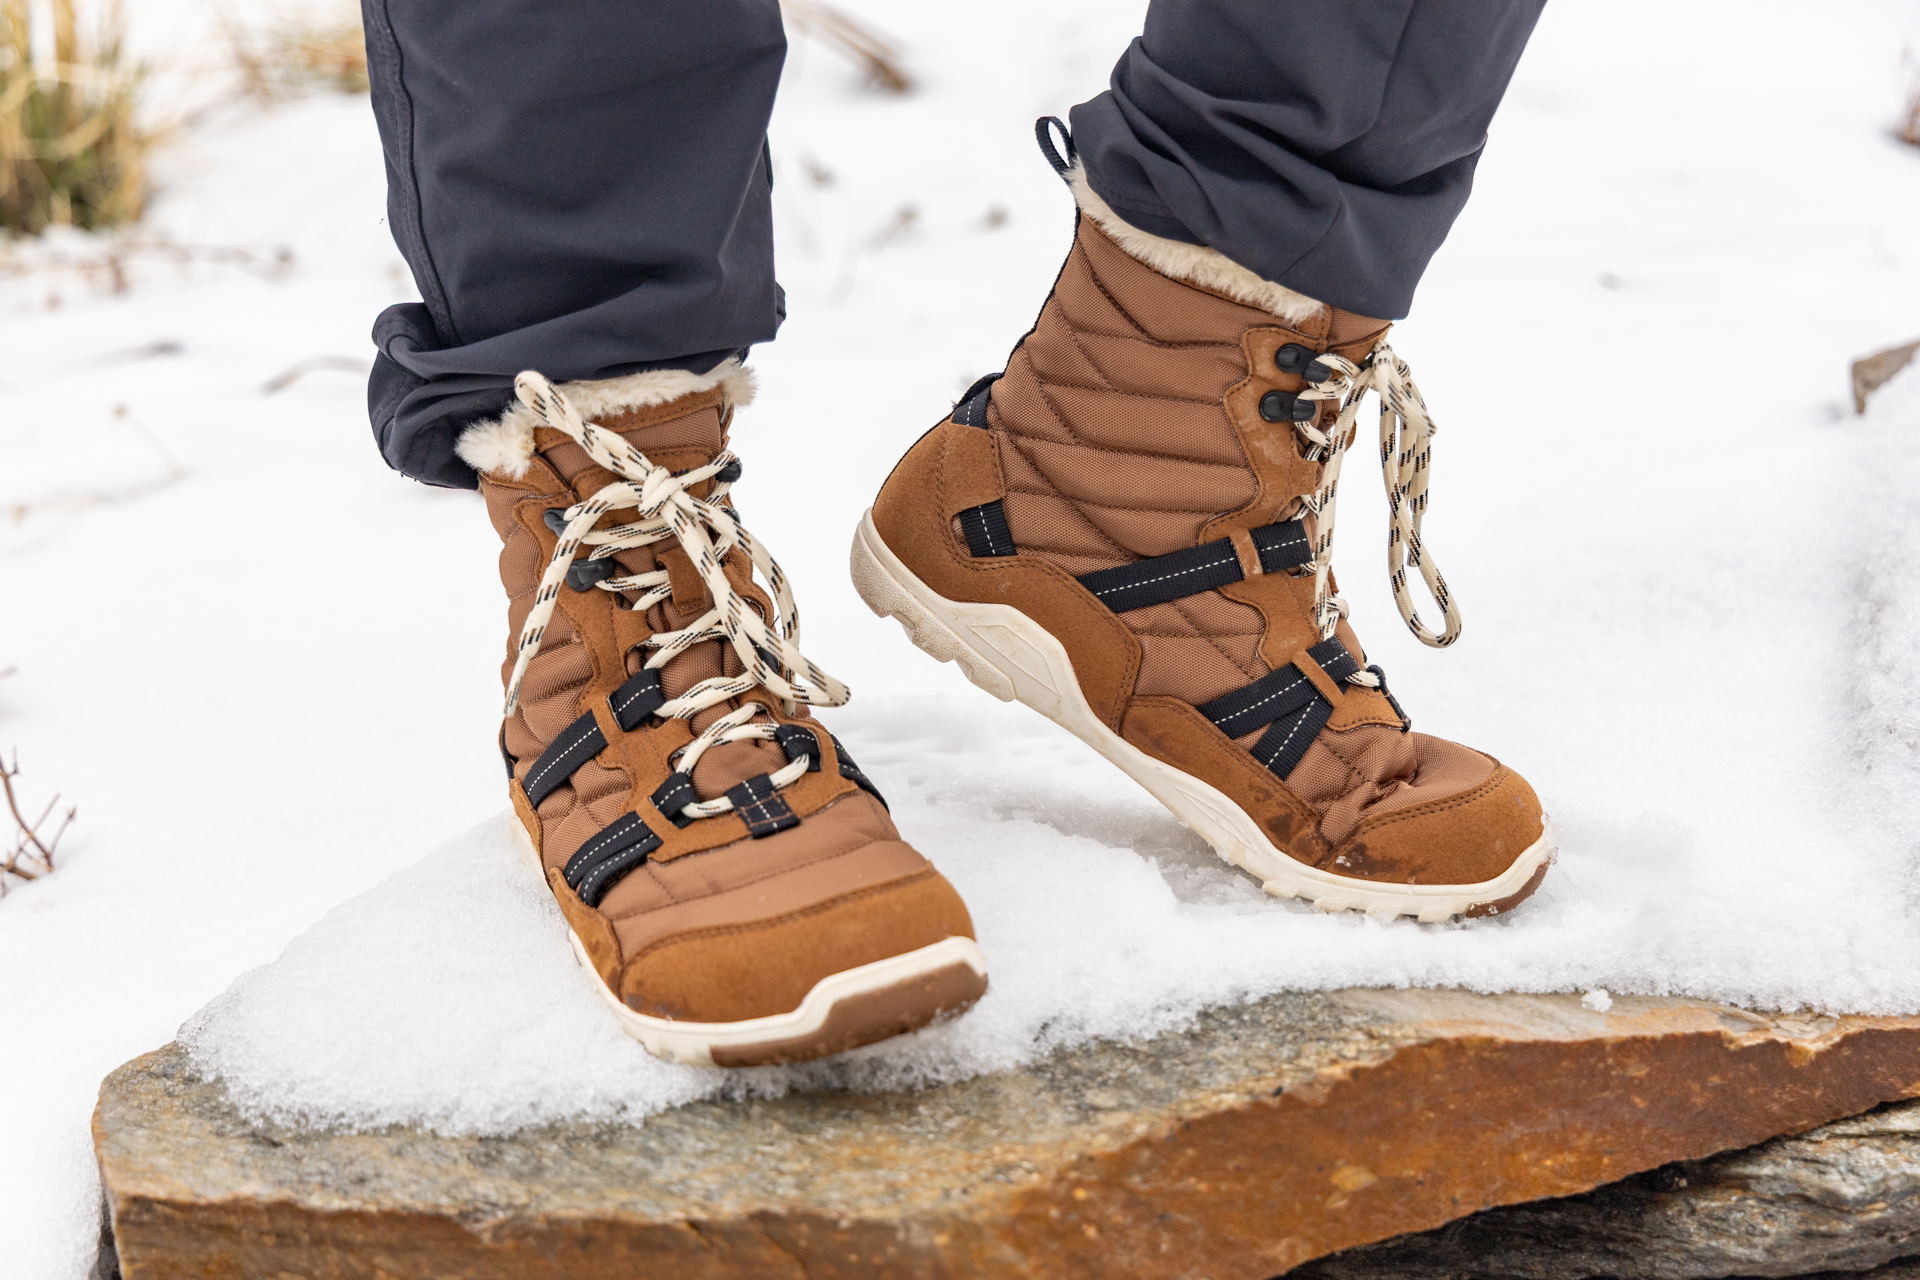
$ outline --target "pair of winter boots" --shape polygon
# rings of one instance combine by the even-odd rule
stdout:
[[[851,572],[863,601],[997,698],[1020,701],[1085,740],[1277,897],[1430,922],[1508,911],[1538,888],[1554,849],[1526,780],[1486,754],[1418,732],[1350,628],[1330,570],[1336,485],[1366,391],[1380,398],[1393,592],[1410,627],[1431,645],[1451,643],[1459,617],[1420,541],[1432,425],[1382,322],[1324,306],[1256,276],[1216,252],[1140,233],[1106,207],[1075,168],[1066,173],[1081,208],[1073,246],[1038,320],[998,375],[980,381],[901,460],[854,531]],[[555,893],[579,957],[625,1028],[656,1055],[686,1063],[740,1066],[805,1060],[908,1032],[968,1007],[987,990],[987,967],[960,895],[896,830],[879,789],[809,708],[843,703],[845,687],[802,655],[792,591],[776,562],[742,524],[728,497],[742,466],[726,445],[733,414],[752,398],[751,375],[731,360],[709,373],[659,372],[560,386],[523,374],[511,412],[462,436],[500,538],[511,631],[502,749],[525,851]],[[1441,614],[1437,632],[1414,612],[1409,574],[1420,576]]]

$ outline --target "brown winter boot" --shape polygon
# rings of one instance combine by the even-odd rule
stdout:
[[[1442,580],[1418,544],[1432,429],[1404,367],[1382,342],[1388,323],[1328,308],[1258,277],[1215,252],[1150,236],[1120,221],[1075,168],[1067,173],[1081,207],[1075,243],[1035,326],[1014,350],[1004,374],[983,380],[900,461],[855,535],[851,567],[858,591],[876,613],[897,618],[915,643],[1003,700],[1018,698],[1096,747],[1274,895],[1431,921],[1504,912],[1531,894],[1545,875],[1554,847],[1535,794],[1521,777],[1483,753],[1415,732],[1347,624],[1328,569],[1336,482],[1363,391],[1374,389],[1396,413],[1385,420],[1395,595],[1411,628],[1431,645],[1451,643],[1459,622]],[[1448,619],[1439,635],[1420,624],[1406,589],[1406,567],[1417,568]]]
[[[724,445],[733,410],[750,395],[750,376],[731,360],[707,376],[665,371],[554,388],[536,374],[522,374],[511,411],[463,433],[458,452],[478,470],[490,517],[505,544],[500,561],[512,630],[501,746],[526,849],[557,897],[579,955],[627,1030],[655,1055],[685,1063],[736,1066],[805,1060],[906,1032],[977,1001],[987,981],[967,910],[951,886],[895,830],[877,790],[806,706],[843,703],[846,690],[799,653],[797,615],[780,569],[739,524],[726,496],[741,467]]]

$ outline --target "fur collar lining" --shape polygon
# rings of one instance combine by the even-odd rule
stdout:
[[[1088,183],[1082,163],[1076,159],[1066,176],[1079,207],[1126,252],[1162,275],[1213,290],[1295,325],[1323,312],[1325,304],[1255,274],[1213,249],[1154,236],[1126,223]]]
[[[731,356],[703,375],[680,370],[647,371],[609,379],[558,384],[557,389],[565,394],[584,420],[591,421],[626,410],[649,407],[719,387],[723,392],[725,409],[745,406],[755,398],[755,374]],[[534,429],[539,419],[526,406],[515,401],[500,418],[476,422],[463,430],[454,447],[457,455],[476,470],[518,480],[527,473],[534,451]]]

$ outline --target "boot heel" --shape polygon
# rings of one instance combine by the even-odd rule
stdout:
[[[850,572],[857,593],[875,615],[896,620],[914,645],[939,662],[956,662],[971,682],[1001,701],[1011,702],[1018,697],[1014,680],[922,604],[886,565],[882,554],[873,548],[880,541],[869,510],[856,530],[851,549]]]

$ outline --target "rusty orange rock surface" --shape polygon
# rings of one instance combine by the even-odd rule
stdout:
[[[1751,1144],[1920,1093],[1920,1019],[1774,1017],[1700,1002],[1622,997],[1603,1015],[1566,996],[1483,996],[1435,990],[1284,995],[1206,1014],[1186,1033],[1064,1052],[1029,1069],[901,1095],[818,1094],[684,1107],[637,1125],[548,1128],[501,1138],[452,1138],[401,1129],[372,1134],[304,1133],[246,1121],[172,1046],[124,1066],[106,1081],[93,1127],[125,1280],[183,1277],[434,1277],[592,1280],[596,1277],[1100,1277],[1262,1280],[1332,1251],[1432,1227],[1487,1207],[1579,1192],[1651,1167]]]

